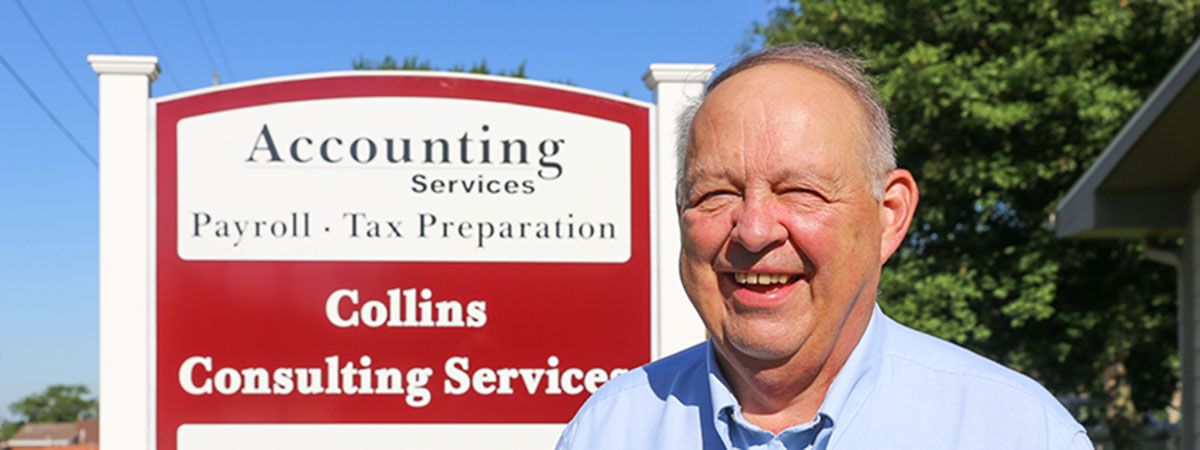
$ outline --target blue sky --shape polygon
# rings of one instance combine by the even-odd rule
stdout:
[[[164,73],[152,87],[154,97],[211,85],[215,67],[225,82],[292,74],[350,69],[355,57],[420,56],[437,66],[468,65],[485,58],[492,69],[514,69],[524,60],[530,78],[553,81],[569,80],[581,87],[652,100],[640,78],[650,63],[673,62],[729,64],[741,48],[760,45],[749,36],[754,22],[764,22],[778,2],[763,0],[619,1],[589,2],[551,1],[387,1],[83,0],[0,0],[0,54],[91,157],[97,157],[96,76],[85,60],[87,54],[157,55]],[[97,169],[40,108],[9,72],[0,67],[0,417],[12,419],[8,404],[55,383],[82,383],[98,391],[98,332]],[[62,62],[65,73],[26,17],[26,12]]]

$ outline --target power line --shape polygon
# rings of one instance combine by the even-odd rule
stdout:
[[[64,74],[75,88],[82,98],[86,101],[93,111],[98,112],[98,108],[86,92],[71,74],[59,56],[23,5],[20,0],[13,0],[47,49],[51,54]]]
[[[180,0],[184,7],[193,30],[213,70],[217,71],[217,65],[211,54],[210,50],[205,43],[198,25],[195,19],[193,12],[188,4],[187,0]]]
[[[98,26],[110,44],[117,53],[123,53],[112,37],[107,29],[103,24],[95,10],[90,4],[88,0],[81,0],[87,9],[93,20]]]
[[[213,36],[220,55],[225,65],[230,80],[232,81],[236,79],[233,73],[232,68],[228,61],[226,53],[219,38],[204,0],[199,0],[199,3],[207,24]]]
[[[31,89],[1,54],[0,61],[8,71],[26,92],[68,139],[72,142],[82,155],[88,159],[92,165],[98,168],[98,160],[85,150],[83,146]]]
[[[157,45],[152,35],[131,0],[126,0],[127,4],[141,28],[143,32],[159,59],[158,63],[163,72],[167,74],[175,85],[178,90],[183,90],[182,85],[174,74],[174,73],[165,69],[163,61],[163,54]]]

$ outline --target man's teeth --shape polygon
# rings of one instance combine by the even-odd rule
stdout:
[[[758,285],[783,284],[788,282],[790,276],[785,274],[745,273],[735,272],[733,275],[737,283],[745,285]]]

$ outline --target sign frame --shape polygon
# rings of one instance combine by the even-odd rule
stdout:
[[[100,250],[100,359],[102,432],[105,445],[136,449],[155,448],[154,354],[154,285],[155,198],[155,115],[157,102],[190,95],[282,80],[330,75],[314,74],[272,78],[202,89],[153,99],[149,98],[149,86],[158,76],[157,58],[151,56],[89,55],[88,59],[100,80]],[[656,105],[650,105],[649,147],[651,228],[651,358],[657,358],[703,339],[703,329],[696,318],[664,317],[659,311],[690,309],[675,280],[678,241],[660,239],[663,223],[670,229],[675,221],[673,198],[675,156],[661,144],[677,142],[675,116],[700,95],[703,84],[715,69],[709,64],[653,64],[642,80],[655,92]],[[516,80],[521,83],[547,86],[638,103],[608,94],[532,81]],[[381,75],[346,71],[351,76]],[[541,434],[557,438],[557,429]],[[523,448],[532,442],[522,438]],[[673,280],[664,285],[660,279]]]
[[[182,189],[179,165],[182,121],[190,117],[264,105],[331,99],[391,97],[418,97],[477,100],[523,105],[597,117],[598,111],[639,111],[633,116],[644,115],[644,130],[633,129],[630,137],[632,156],[644,160],[630,160],[634,186],[642,185],[648,197],[650,180],[649,160],[653,153],[652,119],[655,106],[640,101],[549,83],[485,75],[416,71],[351,71],[308,74],[263,79],[193,91],[152,99],[152,157],[156,175],[153,206],[156,224],[151,228],[154,241],[151,313],[153,342],[151,383],[153,387],[155,448],[185,448],[176,429],[168,436],[156,436],[165,431],[159,397],[177,388],[165,374],[175,370],[171,362],[160,361],[164,336],[159,321],[164,319],[158,298],[163,292],[161,269],[190,264],[203,267],[207,265],[181,259],[180,237],[177,233],[179,214],[168,210],[180,207]],[[442,423],[443,433],[423,433],[419,426],[402,424],[373,424],[368,435],[381,433],[415,446],[443,446],[446,433],[462,437],[453,445],[472,446],[526,447],[533,442],[553,443],[562,424],[503,424],[508,427],[525,429],[515,435],[484,431],[476,424]],[[246,442],[246,448],[277,444],[289,434],[288,427],[230,427],[214,424],[188,435],[202,435],[213,430]],[[654,248],[649,228],[650,203],[634,189],[631,200],[633,231],[642,236],[634,236],[628,244],[641,250],[630,255],[650,265],[650,249]],[[371,441],[356,440],[363,432],[360,424],[342,428],[326,425],[327,433],[339,436],[336,440],[356,447],[369,446]],[[653,316],[653,286],[647,283],[646,290],[649,346],[643,350],[649,358],[653,350],[656,320]],[[322,266],[356,264],[344,262],[318,263],[241,261],[227,263],[231,266],[305,264]],[[174,198],[160,197],[173,191]],[[440,382],[431,380],[430,387],[434,387]],[[229,442],[221,442],[222,447],[229,448]],[[638,232],[640,220],[645,228]],[[257,434],[249,430],[267,430]],[[392,263],[401,267],[407,263]]]

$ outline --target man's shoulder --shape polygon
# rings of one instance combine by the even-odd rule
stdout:
[[[707,343],[701,343],[687,349],[636,368],[609,381],[600,387],[589,399],[583,408],[587,408],[594,403],[607,403],[623,397],[640,398],[650,396],[645,401],[664,401],[672,395],[678,395],[681,391],[699,388],[700,383],[707,387],[705,380],[707,373],[706,360],[709,349]]]
[[[1040,416],[1049,426],[1075,430],[1082,428],[1056,398],[1038,382],[1027,376],[957,345],[912,329],[889,319],[889,325],[883,353],[892,382],[903,383],[896,391],[908,396],[931,395],[940,399],[945,407],[958,405],[964,412],[981,409],[997,414],[1010,413],[1027,415],[1030,420]],[[913,380],[924,380],[920,384]]]
[[[910,328],[889,319],[891,323],[888,332],[888,337],[884,350],[884,355],[891,364],[904,366],[908,370],[926,371],[943,376],[1013,390],[1038,400],[1047,400],[1057,404],[1053,396],[1039,383],[1027,376],[955,344]]]
[[[707,343],[703,343],[632,370],[602,385],[581,407],[562,434],[558,449],[623,448],[656,448],[666,444],[657,441],[665,437],[678,440],[680,435],[698,434],[700,410],[710,406],[707,379]]]

